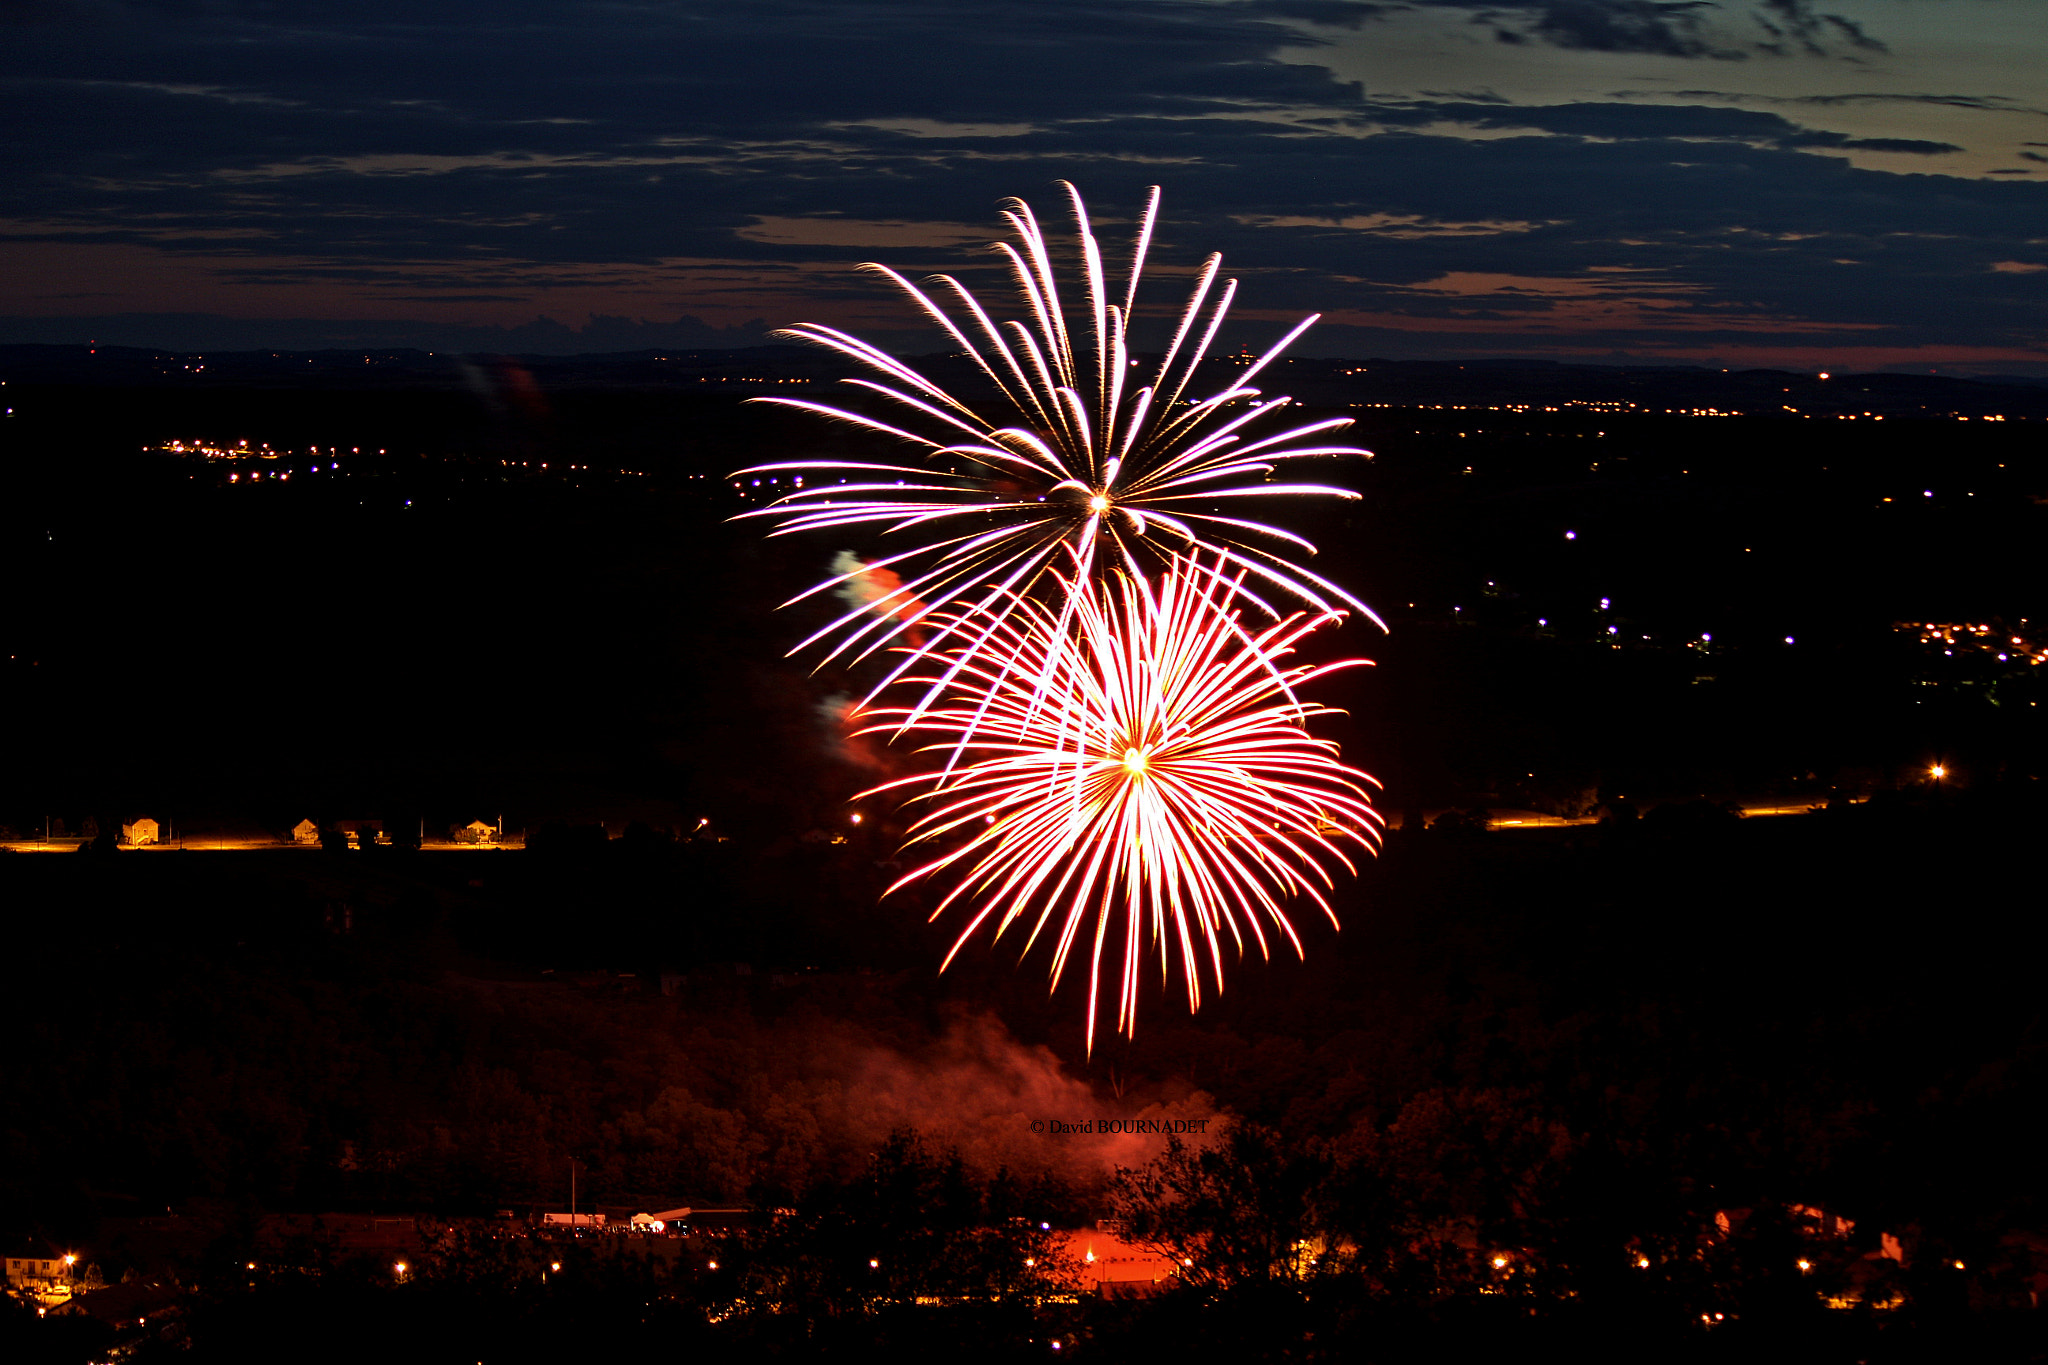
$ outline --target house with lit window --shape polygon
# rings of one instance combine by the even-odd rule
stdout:
[[[29,1294],[44,1294],[60,1287],[68,1287],[74,1258],[38,1241],[11,1241],[6,1245],[4,1257],[7,1286],[12,1291]]]

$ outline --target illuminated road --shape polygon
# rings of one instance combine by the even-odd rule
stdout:
[[[320,851],[319,843],[300,843],[272,838],[227,836],[217,837],[203,835],[134,847],[121,845],[120,852],[212,851],[270,851],[295,850]],[[88,840],[72,837],[48,840],[0,840],[0,850],[24,853],[74,853]],[[477,844],[430,840],[419,846],[425,852],[474,852],[523,847],[523,838],[511,835],[503,843]]]
[[[1492,830],[1556,828],[1597,825],[1599,816],[1562,817],[1529,810],[1489,808],[1487,829]],[[1788,801],[1782,800],[1734,803],[1743,818],[1810,814],[1826,806],[1826,797],[1806,800]],[[1454,812],[1446,809],[1424,811],[1425,824],[1433,823],[1440,815]],[[1402,824],[1398,817],[1390,817],[1390,827],[1401,828]]]
[[[123,846],[121,852],[320,850],[318,843],[300,843],[264,837],[202,835],[134,848]],[[1599,823],[1599,816],[1569,818],[1518,809],[1490,809],[1488,827],[1489,831],[1593,826]],[[1736,806],[1743,818],[1801,815],[1823,810],[1826,798],[1794,801],[1739,802]],[[45,841],[36,839],[0,840],[0,850],[24,853],[74,853],[86,840],[70,836]],[[523,848],[523,838],[514,834],[501,843],[475,844],[430,839],[420,846],[422,852],[476,852]],[[1425,824],[1432,823],[1448,809],[1424,811]],[[1389,813],[1389,828],[1403,828],[1399,813]]]

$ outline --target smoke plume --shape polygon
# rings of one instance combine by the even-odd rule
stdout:
[[[909,625],[908,636],[913,645],[922,645],[925,634],[916,624],[931,608],[905,590],[899,575],[889,568],[871,563],[850,551],[841,551],[832,560],[832,573],[846,578],[835,591],[839,597],[850,605],[893,617]]]

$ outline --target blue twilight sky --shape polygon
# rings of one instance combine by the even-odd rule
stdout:
[[[940,346],[856,262],[989,275],[998,201],[1021,194],[1052,215],[1060,177],[1079,183],[1112,246],[1150,183],[1166,188],[1154,304],[1212,249],[1241,281],[1242,341],[1257,342],[1312,310],[1328,317],[1298,353],[1425,358],[1503,356],[2048,373],[2048,3],[2038,0],[916,0],[0,0],[0,341],[97,339],[178,347],[383,345],[564,351],[755,343],[771,325],[825,320],[913,350]]]

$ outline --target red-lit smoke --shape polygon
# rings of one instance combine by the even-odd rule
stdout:
[[[931,608],[906,590],[899,575],[887,567],[872,563],[849,551],[841,551],[834,559],[832,567],[834,574],[847,577],[835,591],[848,604],[891,616],[908,624],[908,643],[921,649],[925,641],[925,631],[916,624]]]

